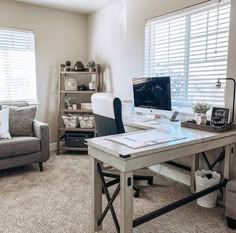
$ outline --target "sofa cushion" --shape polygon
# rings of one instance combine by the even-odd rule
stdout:
[[[0,110],[0,139],[10,139],[11,137],[9,133],[9,109],[7,108],[8,109]]]
[[[1,139],[0,142],[0,158],[10,157],[20,155],[38,152],[40,151],[40,139],[39,139],[35,137],[13,137],[10,139]]]
[[[9,133],[10,131],[11,136],[33,136],[33,121],[35,117],[36,113],[36,107],[23,107],[9,106]],[[3,105],[2,108],[4,108],[8,107],[8,106]]]
[[[227,188],[227,192],[228,191],[235,193],[236,196],[236,179],[235,179],[233,180],[232,180],[228,182],[226,188]]]

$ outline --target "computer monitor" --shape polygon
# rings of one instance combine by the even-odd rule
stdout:
[[[171,92],[170,77],[148,77],[146,78],[135,78],[134,77],[133,82],[134,106],[137,108],[152,109],[170,111],[172,110],[171,105]]]

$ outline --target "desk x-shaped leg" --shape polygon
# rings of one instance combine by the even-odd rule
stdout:
[[[214,168],[217,164],[218,163],[224,160],[225,158],[225,151],[223,150],[214,162],[211,164],[207,157],[208,156],[204,153],[206,152],[202,152],[203,157],[209,169],[209,170],[213,171]],[[219,189],[222,195],[223,195],[223,191],[221,187],[220,189]]]
[[[103,189],[105,193],[106,198],[108,202],[108,203],[101,216],[99,220],[98,221],[98,225],[99,227],[102,223],[109,210],[111,211],[112,216],[117,232],[120,232],[120,228],[119,223],[117,219],[117,218],[113,205],[113,203],[118,194],[120,190],[120,185],[119,183],[114,193],[111,198],[107,187],[106,181],[105,183],[104,175],[101,168],[100,164],[97,164],[97,169],[102,185]]]
[[[223,161],[225,157],[225,151],[222,151],[215,161],[211,164],[208,159],[205,153],[206,152],[202,152],[203,157],[209,169],[209,170],[213,170],[214,168],[217,164],[219,162]]]

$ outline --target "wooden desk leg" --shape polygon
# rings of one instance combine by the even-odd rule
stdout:
[[[101,217],[102,211],[102,186],[97,170],[97,164],[101,162],[91,157],[92,173],[92,219],[91,233],[93,233],[97,232],[102,229],[102,225],[98,226],[97,224],[100,217]]]
[[[235,152],[236,148],[236,144],[234,144],[233,147],[232,161],[231,164],[231,176],[232,178],[236,178],[236,169],[234,169],[234,168],[236,164],[236,150]]]
[[[122,171],[120,174],[120,183],[121,187],[120,194],[120,233],[133,233],[133,172],[123,173]]]
[[[232,168],[232,161],[233,163],[232,159],[234,154],[234,144],[229,145],[225,146],[225,154],[224,169],[224,179],[226,179],[230,180],[231,174],[229,174],[233,171],[231,170]]]
[[[191,171],[191,191],[193,194],[196,190],[195,181],[195,170],[196,172],[199,168],[199,154],[195,154],[193,155],[192,156]]]

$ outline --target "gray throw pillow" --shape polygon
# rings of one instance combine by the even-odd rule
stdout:
[[[25,107],[7,106],[2,106],[2,108],[10,107],[9,108],[9,131],[12,137],[13,136],[33,136],[33,123],[36,113],[36,107]]]

